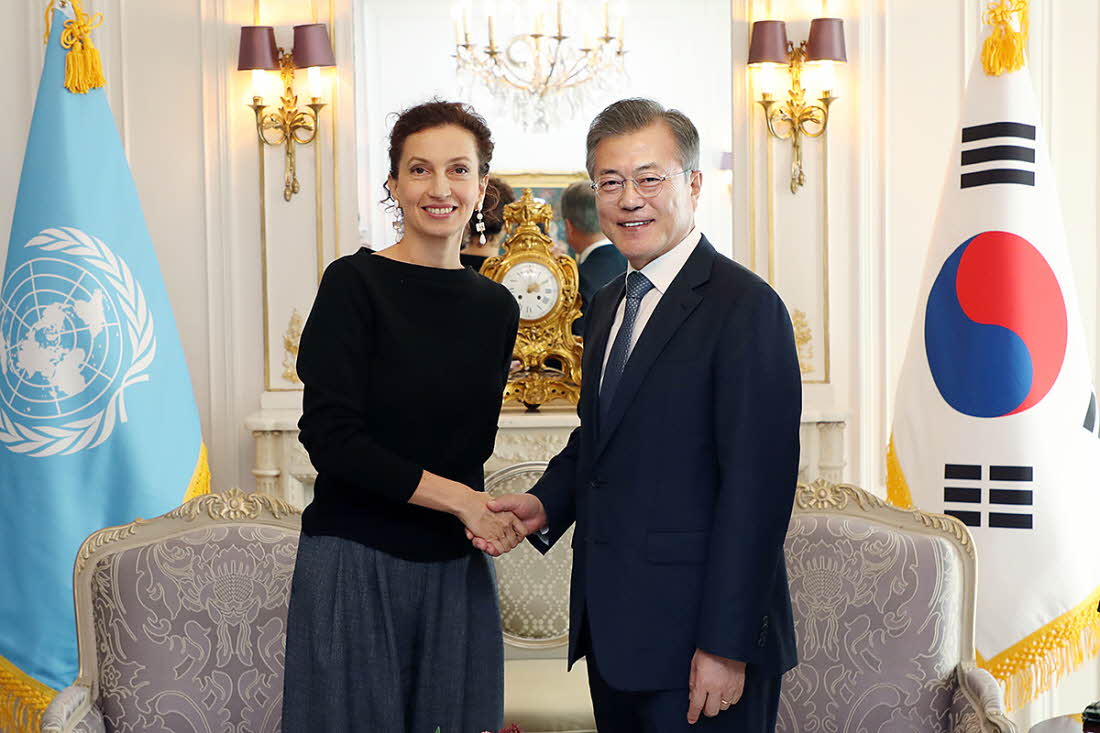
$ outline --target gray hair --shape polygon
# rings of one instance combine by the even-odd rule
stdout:
[[[575,182],[564,189],[561,199],[561,214],[564,220],[571,222],[575,228],[590,234],[595,234],[601,232],[595,197],[595,193],[588,182]]]
[[[637,131],[659,121],[666,123],[676,140],[683,168],[689,170],[699,169],[700,141],[698,130],[688,117],[676,109],[667,109],[654,100],[643,98],[629,98],[612,103],[597,115],[589,127],[586,140],[586,165],[589,175],[594,177],[595,149],[603,139]]]

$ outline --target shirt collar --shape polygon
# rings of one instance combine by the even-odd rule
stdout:
[[[641,271],[659,292],[663,295],[667,290],[701,240],[702,234],[700,230],[693,228],[683,240],[670,250],[643,267]],[[634,267],[628,265],[628,273],[636,271]]]
[[[584,262],[593,251],[601,247],[611,244],[610,240],[605,239],[593,243],[587,247],[584,251],[578,254],[576,260],[578,265],[583,264]]]

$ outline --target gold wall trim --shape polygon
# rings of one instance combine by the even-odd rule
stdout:
[[[490,174],[504,179],[515,188],[535,188],[564,186],[574,182],[588,180],[587,174],[580,172],[550,172],[528,171],[494,171]]]
[[[316,276],[318,287],[322,276],[324,265],[323,211],[322,172],[321,138],[318,133],[313,143],[315,163],[315,229],[316,251]],[[312,0],[311,4],[312,12],[312,22],[316,24],[319,20],[317,0]],[[335,118],[336,111],[334,105],[330,110],[330,114]],[[330,45],[332,42],[331,23],[329,29]],[[319,134],[322,125],[318,119],[317,128]]]
[[[316,279],[319,287],[324,267],[323,213],[322,180],[322,173],[321,138],[314,140],[315,162],[315,219]],[[335,109],[330,111],[334,113]]]
[[[829,383],[831,379],[830,312],[830,203],[829,194],[830,187],[829,168],[829,154],[828,133],[826,129],[822,136],[822,168],[824,205],[822,214],[823,220],[822,286],[823,290],[823,338],[822,345],[824,352],[824,382]]]
[[[774,288],[776,284],[775,261],[775,222],[774,167],[774,143],[772,135],[766,135],[766,165],[767,169],[766,182],[766,203],[767,261],[768,269],[767,282]]]
[[[754,74],[746,65],[747,85],[747,97],[746,102],[749,132],[748,149],[749,181],[749,198],[748,202],[749,216],[749,268],[754,272],[758,271],[757,252],[757,198],[756,151],[757,130],[755,122],[755,96],[756,90]],[[748,39],[751,43],[751,30],[754,19],[754,5],[753,0],[747,0],[747,11],[746,15]]]
[[[339,97],[340,75],[339,67],[336,67],[331,93],[331,119],[332,173],[333,227],[333,250],[334,258],[341,257],[340,240],[340,199],[338,143],[337,126],[337,114]],[[329,34],[335,56],[338,50],[335,23],[336,18],[335,5],[335,0],[329,0]]]
[[[821,165],[822,189],[821,200],[822,240],[821,270],[822,280],[821,284],[822,300],[822,343],[823,375],[821,379],[803,380],[804,384],[829,384],[831,380],[830,315],[829,257],[830,241],[830,210],[828,162],[829,161],[828,130],[821,135],[822,154]]]
[[[268,332],[269,314],[268,297],[269,293],[268,280],[268,247],[266,221],[266,194],[265,149],[261,139],[258,143],[259,167],[260,229],[261,249],[262,293],[263,302],[262,309],[264,386],[266,391],[271,389],[270,370],[270,341]]]

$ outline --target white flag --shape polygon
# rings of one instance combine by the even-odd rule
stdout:
[[[1100,446],[1096,400],[1056,189],[1027,70],[990,77],[977,62],[966,90],[961,123],[928,255],[907,353],[899,383],[888,465],[888,490],[893,503],[955,516],[966,524],[974,537],[978,560],[977,661],[1005,684],[1008,706],[1019,708],[1100,649],[1100,568],[1094,539],[1100,514]]]

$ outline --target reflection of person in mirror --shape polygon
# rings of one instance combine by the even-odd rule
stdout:
[[[460,253],[460,260],[463,265],[480,272],[481,267],[487,259],[498,255],[504,228],[504,206],[515,201],[514,191],[505,181],[491,175],[488,180],[485,196],[485,203],[482,209],[484,230],[479,232],[477,228],[478,219],[476,215],[471,219],[465,233],[465,243]]]
[[[566,240],[575,253],[578,266],[582,316],[573,323],[573,332],[577,335],[583,334],[584,315],[596,291],[627,270],[626,259],[602,232],[596,205],[595,193],[588,182],[576,182],[565,188],[561,198],[561,214],[564,224]]]
[[[433,101],[402,112],[391,131],[386,199],[404,226],[398,243],[378,254],[365,249],[333,261],[325,272],[301,338],[297,367],[304,386],[300,439],[317,471],[314,499],[304,512],[287,622],[282,730],[289,733],[324,730],[354,733],[497,730],[503,714],[502,632],[490,559],[469,544],[466,529],[499,552],[516,546],[526,529],[513,514],[489,511],[483,480],[484,462],[491,456],[519,319],[518,306],[505,288],[460,264],[459,250],[465,226],[484,199],[493,144],[484,120],[464,104]],[[455,379],[440,378],[438,355],[444,354]]]
[[[686,116],[650,100],[632,99],[613,103],[594,119],[587,136],[587,169],[594,183],[600,226],[628,261],[629,269],[593,296],[586,318],[580,425],[530,493],[503,496],[489,505],[523,519],[535,547],[545,551],[574,524],[569,663],[585,656],[598,731],[602,733],[632,733],[636,731],[770,733],[775,729],[782,675],[796,664],[794,627],[783,550],[798,474],[801,382],[792,326],[784,303],[764,280],[717,252],[693,221],[702,185],[697,128]]]

